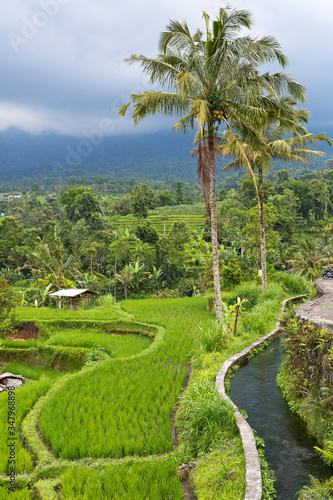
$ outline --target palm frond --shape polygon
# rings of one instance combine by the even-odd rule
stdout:
[[[181,53],[186,54],[186,59],[192,63],[196,68],[197,75],[200,75],[201,80],[205,80],[205,71],[200,54],[198,46],[191,34],[188,26],[185,20],[181,21],[174,20],[170,20],[165,31],[161,33],[159,43],[159,49],[162,54],[166,54],[171,48],[171,51],[176,50]]]
[[[224,156],[229,156],[237,158],[237,163],[236,161],[235,166],[242,165],[249,173],[252,179],[256,192],[258,197],[258,188],[254,172],[256,157],[254,156],[251,157],[252,152],[246,143],[242,142],[238,136],[229,125],[228,132],[224,134],[222,150]]]
[[[177,74],[175,81],[176,85],[179,90],[180,94],[187,96],[194,97],[196,98],[201,95],[205,99],[205,92],[203,87],[199,80],[192,73],[188,71],[183,71]]]
[[[179,131],[185,135],[186,135],[189,130],[193,130],[195,125],[195,121],[196,115],[195,113],[190,111],[187,115],[184,116],[173,125],[173,131]]]
[[[139,64],[143,72],[144,73],[150,76],[151,83],[158,83],[163,86],[173,86],[176,77],[180,70],[182,70],[184,65],[183,61],[175,54],[160,55],[156,58],[149,58],[142,55],[133,54],[123,60],[129,65]]]
[[[281,72],[279,72],[272,74],[267,72],[262,75],[262,79],[268,87],[266,88],[274,89],[275,93],[280,94],[285,92],[298,101],[302,103],[306,102],[306,87],[300,84],[300,83]]]
[[[187,110],[188,103],[186,99],[178,93],[155,91],[147,91],[140,94],[131,94],[131,103],[133,106],[133,111],[132,116],[135,124],[147,117],[160,113],[167,115],[181,114]]]

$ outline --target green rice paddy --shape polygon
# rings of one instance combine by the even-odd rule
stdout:
[[[110,465],[105,467],[101,470],[94,468],[87,468],[83,469],[75,468],[68,469],[61,477],[61,485],[60,500],[72,500],[76,499],[87,500],[100,498],[105,499],[129,499],[133,500],[154,499],[163,499],[182,500],[184,497],[180,482],[176,475],[177,464],[175,460],[171,458],[162,461],[137,462],[130,465],[126,464],[120,465]]]
[[[174,448],[171,434],[170,417],[187,373],[187,367],[195,326],[201,321],[209,322],[212,316],[206,309],[206,300],[202,298],[192,299],[127,301],[126,308],[136,310],[139,304],[142,319],[146,322],[164,326],[166,330],[164,342],[156,349],[143,356],[124,361],[110,360],[100,365],[91,373],[80,373],[71,379],[45,403],[40,420],[40,428],[45,438],[58,457],[70,459],[77,459],[89,456],[96,458],[100,456],[120,458],[129,455],[145,455],[168,452]]]
[[[159,234],[163,234],[165,232],[167,234],[171,231],[172,227],[175,222],[184,222],[191,232],[201,232],[204,226],[206,216],[204,214],[204,209],[200,207],[199,213],[194,213],[191,209],[190,205],[188,214],[180,213],[177,214],[171,213],[175,210],[170,210],[170,214],[165,210],[160,214],[155,214],[155,211],[150,213],[146,220],[148,220],[155,228]],[[118,224],[128,227],[136,227],[139,223],[138,219],[131,214],[130,215],[124,216],[120,218]],[[177,207],[168,207],[172,209]]]
[[[1,365],[5,370],[17,372],[32,380],[16,391],[17,415],[15,426],[18,437],[23,419],[27,448],[18,438],[17,451],[17,472],[32,475],[37,457],[47,457],[41,463],[38,475],[42,480],[38,495],[43,499],[88,499],[182,499],[184,494],[177,472],[178,465],[189,458],[174,450],[175,445],[170,417],[177,402],[186,377],[195,342],[198,324],[204,330],[210,327],[215,314],[207,310],[207,300],[203,297],[179,299],[149,299],[123,302],[120,307],[109,304],[88,310],[71,311],[50,309],[19,308],[20,320],[40,322],[40,335],[36,342],[44,347],[67,349],[102,347],[110,356],[81,370],[64,375],[56,370],[44,370],[39,366],[12,362]],[[236,290],[235,295],[249,300],[252,306],[239,326],[239,334],[226,343],[221,352],[210,352],[192,363],[201,368],[199,380],[208,387],[225,359],[236,353],[273,327],[284,293],[281,287],[275,285],[268,291],[266,304],[255,286]],[[202,461],[193,477],[199,499],[207,499],[213,490],[215,498],[228,499],[241,498],[244,490],[244,463],[239,438],[234,438],[232,454],[228,455],[224,444]],[[16,497],[0,488],[0,498],[36,498],[35,479],[28,483],[33,487],[30,497],[24,481]],[[8,474],[8,457],[5,434],[0,434],[0,474]],[[8,404],[6,394],[0,394],[0,420],[5,421]],[[217,424],[214,436],[228,436]],[[218,483],[213,483],[217,473],[222,480]],[[229,474],[237,463],[237,474]],[[38,412],[30,411],[37,402]]]
[[[110,356],[118,358],[128,357],[138,353],[150,346],[153,341],[152,338],[142,335],[127,335],[107,334],[97,328],[79,328],[75,329],[71,328],[63,328],[58,333],[54,333],[45,343],[45,345],[59,346],[92,348],[96,346],[102,347]]]

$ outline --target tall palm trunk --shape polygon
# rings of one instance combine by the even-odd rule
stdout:
[[[261,257],[262,284],[262,292],[264,293],[267,289],[267,281],[266,260],[266,256],[265,233],[265,226],[264,215],[263,198],[264,194],[263,185],[263,169],[260,167],[258,167],[259,175],[259,188],[258,192],[259,210],[260,239]]]
[[[58,291],[60,291],[62,287],[62,272],[61,267],[62,266],[58,265],[57,276],[56,280],[58,289]]]
[[[215,179],[215,161],[214,142],[213,133],[210,127],[208,129],[208,143],[209,165],[210,198],[211,222],[211,237],[212,249],[213,267],[214,289],[216,316],[219,323],[222,323],[222,309],[220,285],[220,278],[218,254],[217,227],[217,211],[216,202]]]

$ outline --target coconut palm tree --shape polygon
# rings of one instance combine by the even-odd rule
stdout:
[[[119,273],[115,273],[115,280],[120,282],[123,285],[125,300],[127,300],[127,288],[129,284],[135,277],[135,272],[132,265],[127,263]]]
[[[48,275],[52,276],[53,281],[56,285],[59,291],[62,287],[63,278],[70,279],[74,279],[81,275],[79,256],[73,253],[68,255],[64,248],[63,243],[57,233],[57,229],[55,226],[54,233],[54,240],[52,246],[41,241],[36,250],[32,252],[28,257],[32,263],[31,267],[32,271],[35,276],[44,278]]]
[[[289,96],[283,96],[279,99],[283,104],[276,114],[276,109],[268,112],[266,124],[261,131],[260,143],[254,140],[246,142],[229,133],[224,134],[223,153],[237,158],[223,169],[244,167],[249,170],[254,182],[258,199],[259,213],[262,283],[262,291],[266,292],[267,288],[266,255],[264,201],[264,173],[268,171],[275,159],[293,162],[302,162],[309,166],[309,159],[325,155],[324,152],[309,149],[310,146],[315,146],[318,142],[327,141],[331,146],[331,141],[323,132],[316,135],[308,132],[305,126],[309,119],[309,113],[304,109],[297,109],[295,100]],[[258,172],[258,183],[254,175],[256,168]],[[242,158],[246,152],[246,161]],[[264,137],[265,143],[261,142]]]
[[[174,125],[174,130],[185,134],[197,126],[200,134],[199,149],[198,172],[201,179],[211,224],[215,304],[217,320],[221,321],[222,313],[218,256],[216,195],[215,188],[215,172],[219,141],[217,132],[220,124],[231,133],[238,129],[244,137],[256,139],[260,143],[260,130],[267,115],[264,104],[271,100],[266,89],[270,86],[278,89],[285,88],[297,99],[304,97],[304,88],[281,73],[260,75],[257,68],[261,63],[275,61],[283,66],[288,62],[275,38],[270,36],[259,38],[238,35],[243,28],[251,28],[252,22],[250,12],[243,10],[234,10],[229,7],[220,9],[216,19],[212,23],[208,14],[204,11],[205,31],[198,30],[192,36],[186,21],[171,20],[160,36],[159,54],[154,58],[133,54],[125,60],[129,65],[138,63],[149,77],[152,84],[157,84],[166,90],[153,90],[131,95],[130,101],[119,109],[120,114],[124,116],[130,106],[133,106],[132,118],[136,124],[145,118],[160,113],[167,115],[177,115],[181,118]],[[272,101],[271,106],[277,108],[281,103]],[[247,161],[245,151],[242,160]],[[205,141],[206,147],[200,147]]]
[[[327,248],[323,248],[317,240],[311,239],[306,239],[300,243],[290,248],[290,252],[293,254],[293,258],[288,260],[295,270],[300,271],[301,275],[313,280],[317,277],[319,272],[327,262],[330,255]]]

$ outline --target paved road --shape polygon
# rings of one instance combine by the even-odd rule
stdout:
[[[318,278],[315,283],[321,296],[317,299],[312,301],[308,301],[296,310],[296,315],[299,319],[308,320],[316,324],[322,328],[327,328],[328,330],[333,332],[333,279],[325,280],[322,278]]]

